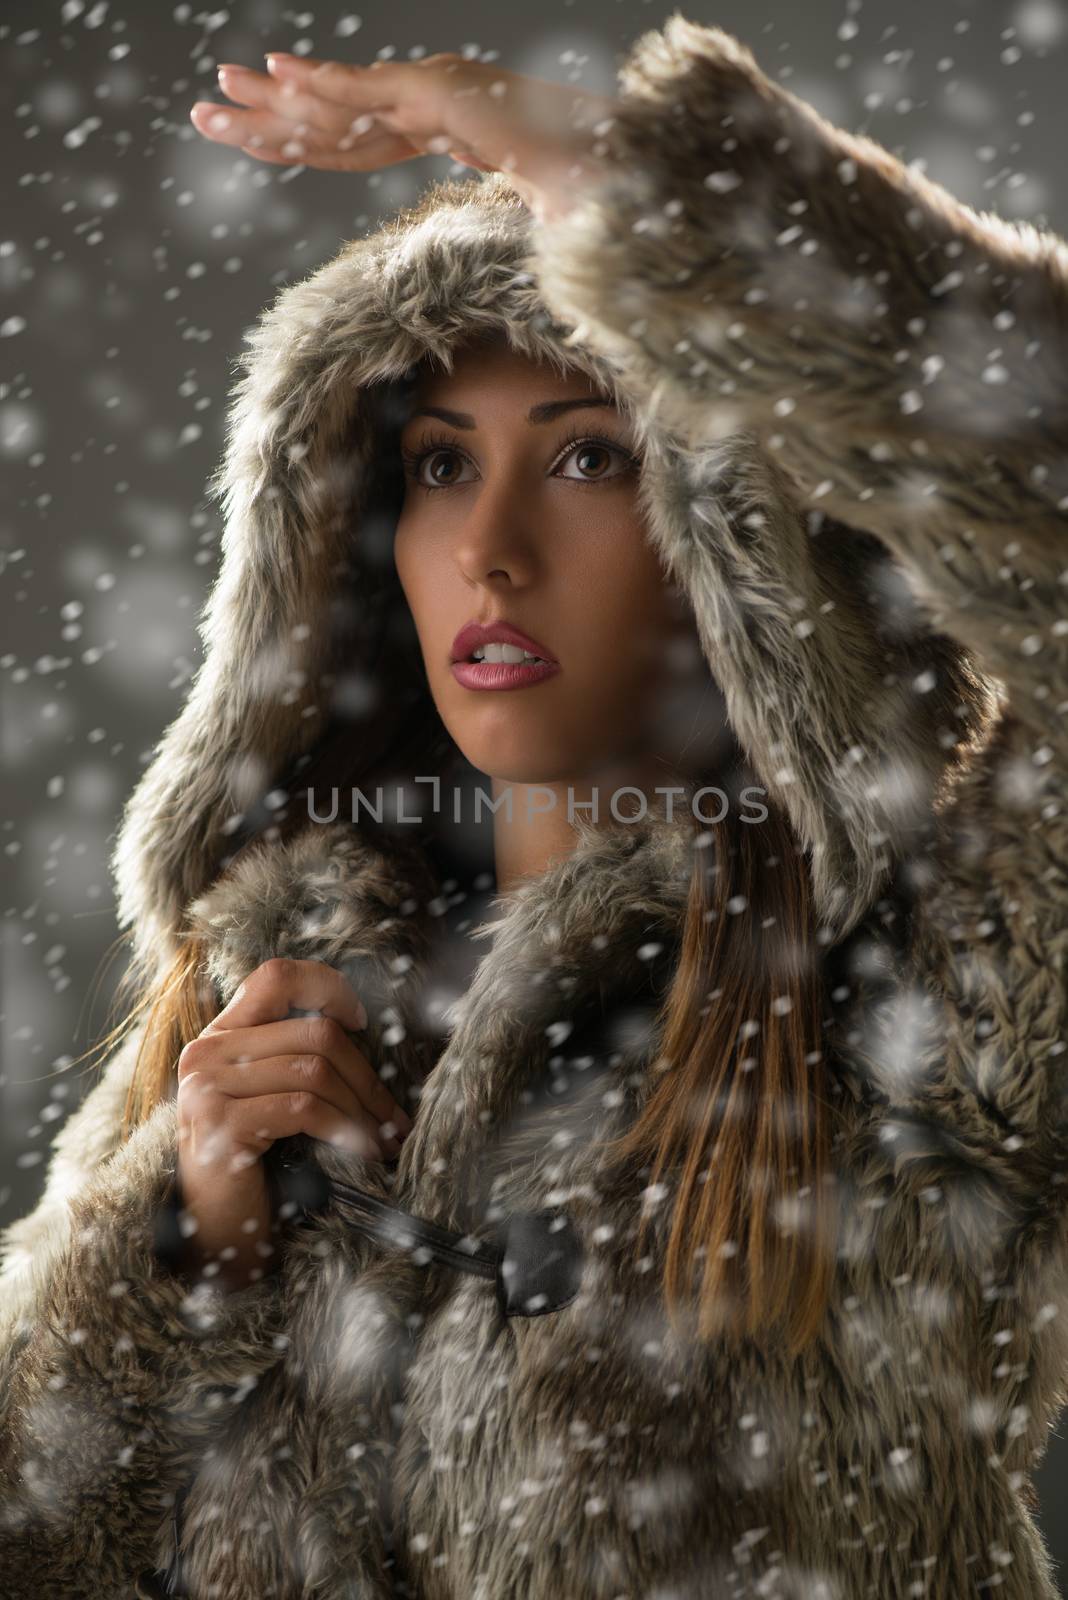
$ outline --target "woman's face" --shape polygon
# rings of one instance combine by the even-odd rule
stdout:
[[[564,377],[500,345],[469,347],[457,355],[451,375],[423,368],[399,442],[405,457],[405,492],[393,550],[397,572],[414,620],[434,703],[451,738],[476,770],[506,782],[537,784],[585,779],[655,749],[669,678],[704,672],[688,605],[667,580],[642,526],[634,435],[623,415],[580,374]],[[558,669],[514,687],[474,687],[474,681],[521,677],[523,671],[488,665],[454,671],[454,641],[465,624],[508,622],[546,650]]]

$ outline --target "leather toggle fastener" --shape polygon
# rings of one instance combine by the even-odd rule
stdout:
[[[529,1317],[560,1311],[578,1295],[583,1269],[583,1245],[566,1212],[555,1208],[513,1213],[502,1221],[488,1239],[474,1239],[400,1209],[379,1196],[327,1176],[313,1163],[284,1161],[288,1179],[304,1192],[304,1204],[315,1210],[331,1197],[342,1205],[353,1226],[366,1237],[384,1246],[425,1252],[425,1259],[494,1282],[503,1315]]]
[[[501,1310],[506,1316],[537,1316],[561,1310],[576,1297],[581,1282],[583,1253],[580,1241],[566,1213],[549,1208],[535,1212],[516,1212],[503,1221],[490,1239],[480,1240],[451,1231],[392,1205],[377,1196],[332,1179],[326,1179],[333,1196],[345,1206],[358,1228],[378,1243],[426,1252],[426,1257],[452,1269],[494,1281]]]

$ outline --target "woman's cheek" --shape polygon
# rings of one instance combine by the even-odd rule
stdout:
[[[409,594],[409,585],[407,579],[408,557],[407,541],[399,524],[393,537],[392,554],[393,566],[406,599],[410,599]]]
[[[432,612],[430,598],[434,589],[433,573],[429,570],[425,551],[420,552],[419,542],[412,531],[405,533],[398,531],[394,541],[393,559],[399,582],[418,631],[422,634],[424,622]]]

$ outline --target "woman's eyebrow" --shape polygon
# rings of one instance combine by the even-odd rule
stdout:
[[[576,397],[538,403],[531,407],[527,415],[527,422],[534,424],[548,422],[573,409],[586,408],[616,409],[610,401],[594,397]],[[427,406],[413,409],[406,420],[410,421],[419,416],[429,416],[445,422],[459,429],[475,429],[477,425],[475,418],[470,414],[436,406]]]

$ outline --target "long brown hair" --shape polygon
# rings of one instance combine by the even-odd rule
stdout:
[[[689,896],[676,968],[660,1010],[660,1051],[650,1092],[625,1136],[604,1147],[607,1159],[649,1174],[648,1191],[656,1193],[665,1174],[677,1183],[664,1250],[663,1298],[673,1322],[696,1305],[698,1338],[766,1338],[777,1332],[795,1354],[815,1336],[825,1313],[835,1259],[838,1210],[829,1160],[834,1112],[821,1045],[824,985],[808,863],[785,814],[766,800],[769,816],[758,824],[730,814],[712,829],[697,828]],[[289,794],[290,802],[261,815],[225,862],[261,838],[280,839],[306,819],[309,791],[321,816],[331,787],[367,786],[368,770],[403,772],[410,754],[422,763],[456,756],[419,672],[415,634],[399,584],[383,569],[377,601],[390,612],[381,631],[384,652],[375,669],[392,687],[383,743],[337,714],[314,750],[268,788]],[[167,971],[145,988],[130,1014],[100,1042],[106,1050],[143,1014],[146,1021],[123,1118],[123,1140],[172,1089],[179,1052],[217,1014],[199,940],[180,931],[180,949]],[[401,478],[386,468],[375,492],[382,516],[398,512]],[[652,1212],[645,1213],[637,1233],[636,1255],[643,1251]]]
[[[778,1331],[795,1355],[818,1333],[829,1297],[838,1237],[838,1201],[830,1158],[835,1114],[821,1041],[825,985],[807,862],[782,811],[766,802],[769,816],[758,824],[730,813],[712,829],[701,831],[690,878],[689,896],[675,972],[661,1011],[660,1048],[644,1103],[622,1136],[604,1147],[609,1163],[647,1171],[647,1203],[639,1220],[634,1257],[642,1257],[660,1198],[676,1183],[664,1245],[663,1299],[675,1327],[696,1305],[698,1338],[766,1338]]]

